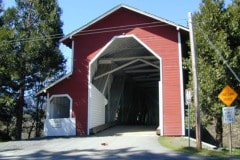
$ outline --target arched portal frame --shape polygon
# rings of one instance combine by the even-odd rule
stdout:
[[[67,94],[56,94],[58,95],[53,95],[49,98],[48,102],[47,115],[47,119],[62,118],[72,118],[72,98]],[[65,112],[69,112],[67,113],[60,113],[60,115],[59,116],[55,115],[53,115],[57,113],[53,113],[54,111]],[[62,107],[60,106],[64,107],[63,109],[59,109],[58,107]]]
[[[163,101],[162,76],[162,61],[161,57],[157,54],[149,47],[137,37],[134,35],[122,35],[118,36],[114,36],[101,50],[90,62],[89,65],[88,86],[88,92],[90,93],[92,85],[91,82],[93,75],[91,68],[94,67],[96,68],[98,66],[94,65],[94,62],[98,60],[98,59],[102,54],[116,39],[121,38],[132,38],[135,40],[151,53],[152,55],[158,59],[160,63],[159,68],[159,70],[160,80],[158,84],[159,88],[159,125],[158,129],[159,129],[162,135],[163,131]],[[88,112],[88,134],[90,134],[90,126],[92,118],[92,115]],[[90,94],[88,94],[88,110],[89,112],[91,110],[91,106],[92,107],[90,102],[91,100]],[[110,76],[107,76],[107,80],[110,79]],[[137,59],[136,61],[138,61]]]
[[[49,94],[48,92],[47,109],[47,114],[46,119],[44,125],[44,135],[47,136],[75,136],[76,134],[76,120],[73,116],[72,118],[72,98],[67,94],[62,94],[52,95],[49,99]]]

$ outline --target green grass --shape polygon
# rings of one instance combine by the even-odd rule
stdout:
[[[221,158],[229,158],[229,150],[227,149],[209,150],[207,149],[197,150],[193,144],[190,146],[192,147],[188,147],[188,140],[182,137],[160,137],[159,139],[159,143],[163,146],[172,150],[174,150],[180,152],[192,154],[204,156],[214,157]],[[232,152],[232,156],[238,158],[240,158],[240,149],[233,149]],[[194,142],[190,142],[192,143]]]

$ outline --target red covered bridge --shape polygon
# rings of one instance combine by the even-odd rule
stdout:
[[[184,91],[186,80],[182,66],[182,58],[187,55],[188,48],[186,42],[188,39],[188,28],[176,24],[167,20],[125,5],[120,5],[80,28],[64,37],[61,42],[72,49],[73,59],[71,72],[38,93],[46,93],[48,98],[47,102],[47,118],[45,122],[44,131],[46,136],[79,135],[87,135],[97,131],[98,126],[107,126],[116,122],[120,124],[143,125],[155,125],[159,130],[161,135],[174,136],[185,135],[184,116]]]

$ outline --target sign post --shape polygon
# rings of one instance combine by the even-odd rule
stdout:
[[[229,134],[229,146],[230,156],[232,153],[232,133],[231,124],[235,122],[235,107],[223,107],[222,111],[223,113],[223,122],[227,124],[228,124]]]
[[[231,105],[237,97],[239,95],[228,85],[226,85],[223,89],[218,96],[219,99],[228,107],[224,107],[222,110],[223,114],[223,121],[228,124],[229,132],[229,150],[230,156],[232,153],[232,137],[231,128],[231,124],[235,122],[235,107],[230,107]]]
[[[192,99],[192,93],[191,89],[186,89],[185,92],[185,103],[187,104],[188,108],[188,147],[190,147],[190,107]]]

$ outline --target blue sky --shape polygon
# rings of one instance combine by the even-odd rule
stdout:
[[[198,11],[201,0],[58,0],[59,5],[62,9],[63,13],[62,12],[61,18],[64,24],[63,29],[65,35],[77,29],[108,11],[120,4],[125,4],[141,10],[149,13],[169,20],[182,25],[187,26],[187,20],[188,12],[192,12]],[[71,53],[68,49],[61,45],[61,49],[67,59],[69,64],[71,57]],[[6,8],[15,4],[15,0],[3,0]],[[231,0],[226,0],[227,4]]]
[[[62,19],[64,23],[64,33],[68,33],[73,30],[85,24],[99,16],[109,10],[120,4],[125,4],[133,7],[167,19],[181,24],[186,25],[187,21],[187,16],[188,12],[192,12],[197,10],[199,8],[199,4],[200,0],[87,0],[83,2],[80,0],[59,0],[59,5],[63,10]]]
[[[152,14],[172,21],[176,23],[181,24],[187,26],[187,18],[188,12],[194,12],[198,10],[201,0],[58,0],[59,4],[63,11],[61,18],[64,24],[63,28],[65,35],[80,27],[111,9],[120,4],[125,4],[144,11]],[[15,4],[15,0],[3,0],[6,8]]]

